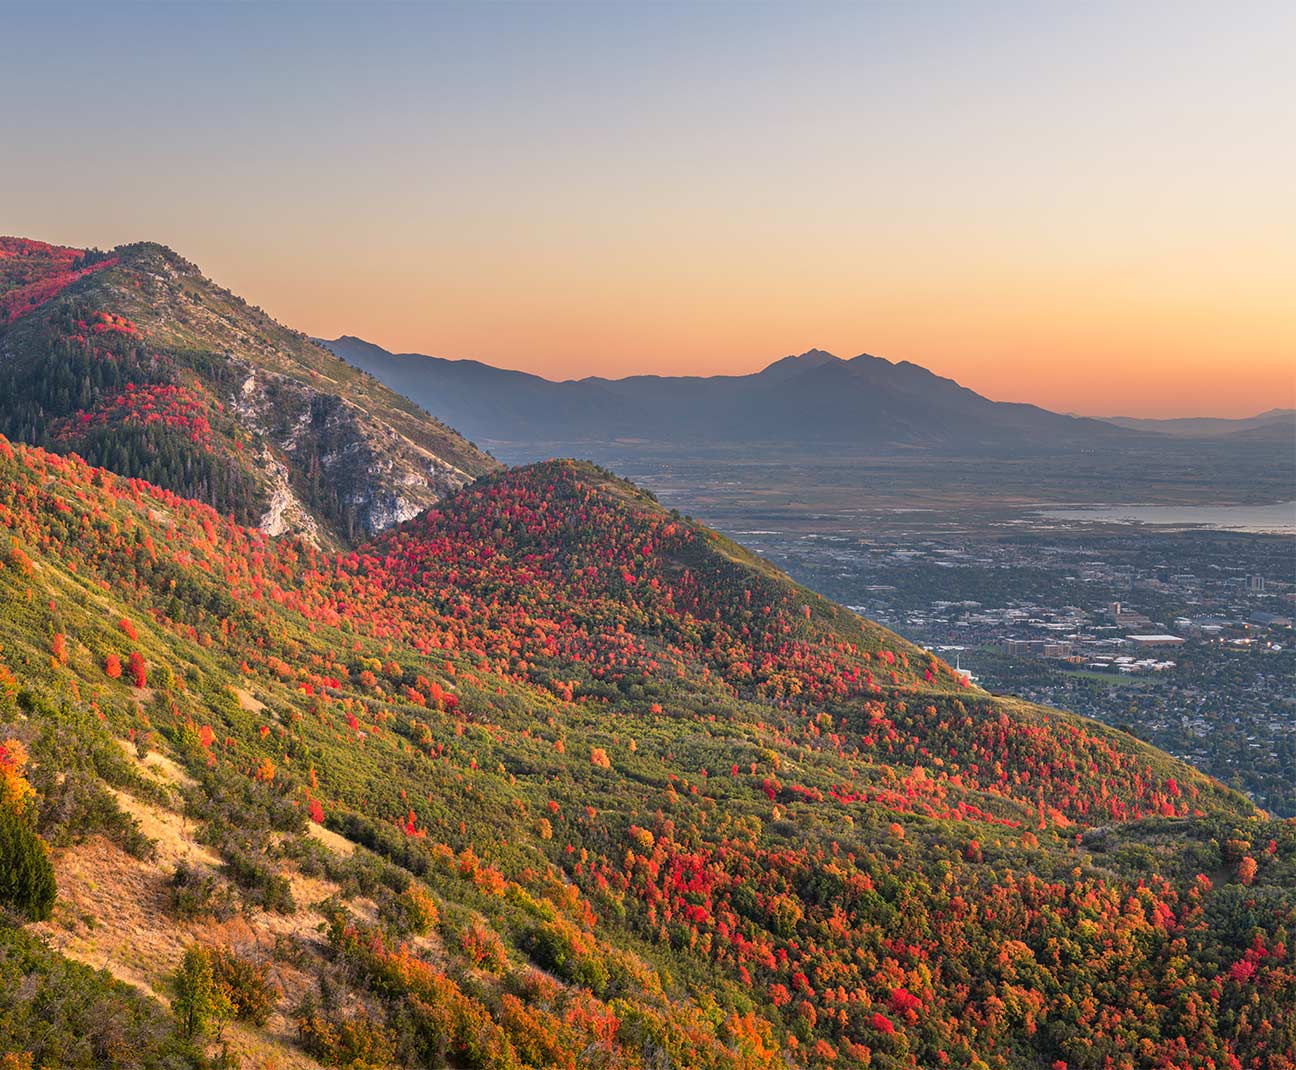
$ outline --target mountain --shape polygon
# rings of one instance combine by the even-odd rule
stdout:
[[[322,343],[343,359],[369,372],[434,413],[450,413],[467,435],[505,448],[514,458],[551,456],[555,446],[579,453],[584,444],[604,445],[620,441],[820,451],[831,447],[929,453],[1058,451],[1126,444],[1140,436],[1105,422],[1056,414],[1031,405],[995,402],[910,362],[895,363],[865,354],[846,360],[820,350],[778,360],[759,373],[743,376],[590,378],[560,383],[471,361],[392,353],[356,338],[346,336]]]
[[[1251,417],[1234,419],[1209,417],[1191,418],[1156,419],[1124,417],[1105,417],[1103,421],[1131,430],[1183,437],[1262,436],[1284,437],[1289,440],[1296,436],[1296,410],[1275,408]]]
[[[0,433],[89,460],[207,502],[272,533],[302,532],[323,543],[352,540],[411,517],[447,492],[496,467],[494,460],[400,396],[204,277],[195,266],[162,246],[142,242],[103,253],[0,237]]]
[[[200,1065],[219,1025],[228,1064],[294,1066],[813,1068],[1290,1066],[1296,1047],[1296,977],[1288,944],[1296,914],[1296,823],[1271,821],[1239,795],[1128,735],[1081,718],[977,691],[931,654],[817,596],[714,532],[662,508],[650,495],[589,464],[556,461],[488,475],[343,553],[242,525],[207,505],[53,452],[0,440],[0,908],[0,1058],[15,1066]]]

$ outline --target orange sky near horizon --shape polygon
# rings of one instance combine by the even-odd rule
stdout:
[[[921,256],[879,267],[803,263],[787,273],[782,257],[695,256],[688,272],[676,272],[654,260],[616,264],[595,278],[583,271],[578,252],[540,264],[523,256],[490,272],[491,287],[436,271],[370,269],[352,277],[332,266],[353,260],[343,248],[309,272],[276,270],[272,255],[251,272],[234,258],[221,276],[248,275],[243,293],[274,294],[271,312],[319,337],[355,334],[390,350],[478,360],[555,379],[640,374],[747,374],[785,355],[819,347],[846,358],[862,352],[917,363],[996,400],[1029,402],[1059,411],[1095,415],[1246,417],[1276,407],[1296,407],[1296,302],[1289,300],[1284,280],[1296,278],[1296,257],[1287,269],[1279,249],[1241,285],[1227,286],[1205,257],[1173,272],[1158,267],[1156,253],[1116,268],[1072,258],[1064,270],[1019,271],[1010,263],[926,263]]]
[[[1296,404],[1296,179],[1296,6],[1264,0],[1240,8],[1176,3],[927,3],[649,4],[17,5],[5,13],[14,38],[26,43],[0,66],[0,93],[24,105],[0,111],[0,144],[19,147],[0,170],[0,231],[75,246],[159,240],[286,324],[319,336],[358,335],[392,350],[474,359],[559,379],[589,375],[747,373],[809,348],[914,361],[990,397],[1090,415],[1241,416]],[[91,70],[112,55],[112,78],[48,78],[49,55],[65,70]]]

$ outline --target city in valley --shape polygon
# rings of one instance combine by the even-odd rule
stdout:
[[[949,487],[922,496],[912,493],[913,471],[889,461],[877,464],[874,489],[842,480],[830,465],[807,465],[795,480],[781,464],[777,476],[738,463],[711,470],[676,460],[641,463],[634,470],[668,504],[703,517],[811,587],[937,652],[989,692],[1017,695],[1102,720],[1183,758],[1245,793],[1277,816],[1296,816],[1296,564],[1289,522],[1277,531],[1218,530],[1189,522],[1166,524],[1115,522],[1099,511],[1047,508],[1019,497],[1005,503],[1000,488],[1013,482],[1000,461],[962,469]],[[1292,506],[1240,508],[1241,521],[1291,514]],[[1065,481],[1056,468],[1045,490],[1055,502]],[[1165,501],[1187,501],[1182,482],[1160,492]],[[1088,477],[1081,482],[1091,502],[1099,490]],[[1154,494],[1152,487],[1132,485],[1133,493]],[[932,486],[933,462],[923,472]]]

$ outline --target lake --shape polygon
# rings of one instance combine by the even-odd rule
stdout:
[[[1101,505],[1039,509],[1038,515],[1054,519],[1093,523],[1127,523],[1182,527],[1193,526],[1217,530],[1290,535],[1296,534],[1296,500],[1262,505],[1187,506],[1183,505]]]

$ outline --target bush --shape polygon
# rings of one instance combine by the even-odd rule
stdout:
[[[597,995],[605,991],[609,978],[607,967],[586,945],[588,941],[577,929],[558,921],[538,925],[527,933],[523,943],[524,948],[537,965],[572,983],[588,987]]]
[[[267,911],[289,914],[295,913],[296,906],[288,879],[274,871],[263,857],[244,851],[232,846],[227,846],[224,852],[226,856],[225,871],[244,892],[245,899]]]
[[[172,913],[188,921],[203,917],[216,917],[224,919],[232,915],[235,905],[231,892],[210,869],[181,861],[171,878],[169,901]]]
[[[303,1009],[297,1019],[299,1037],[307,1052],[325,1066],[346,1068],[346,1070],[381,1070],[392,1065],[395,1049],[391,1036],[381,1022],[371,1017],[363,1010],[348,1019],[322,1017],[310,1009]]]
[[[56,895],[55,876],[46,845],[21,816],[8,807],[0,807],[0,906],[32,920],[46,920],[51,914]]]
[[[234,900],[230,890],[213,872],[203,867],[193,866],[181,861],[177,866],[170,883],[169,900],[172,911],[181,919],[192,920],[207,917],[214,917],[224,920],[234,913]]]
[[[460,946],[466,958],[476,966],[490,973],[501,974],[507,964],[507,953],[502,940],[496,932],[479,922],[472,922],[460,935]]]
[[[440,922],[440,914],[435,900],[422,885],[412,882],[404,891],[390,900],[390,906],[384,911],[389,915],[393,927],[402,934],[426,935]]]
[[[216,984],[230,1004],[235,1018],[261,1026],[267,1022],[277,1002],[279,994],[269,980],[270,962],[256,962],[238,955],[229,949],[211,948],[211,960]]]

